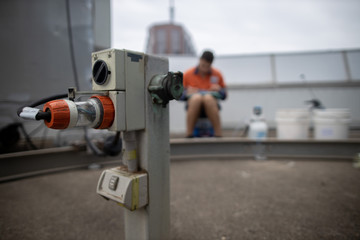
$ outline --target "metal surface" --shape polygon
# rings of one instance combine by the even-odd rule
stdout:
[[[224,158],[253,158],[259,145],[261,149],[268,159],[277,158],[290,158],[336,160],[343,160],[347,161],[352,160],[357,153],[360,153],[360,139],[349,140],[345,141],[317,141],[313,140],[295,141],[282,141],[274,139],[268,139],[260,143],[241,138],[211,138],[207,139],[170,139],[171,151],[171,160],[188,159],[186,160]],[[65,147],[54,148],[7,154],[0,155],[0,182],[37,175],[78,168],[86,167],[93,163],[106,164],[112,164],[121,162],[117,157],[99,157],[86,153],[85,148]],[[141,153],[150,156],[157,153],[158,145],[158,141],[152,141],[148,140],[152,145],[151,153]],[[160,139],[160,135],[156,136]]]
[[[171,154],[172,160],[179,159],[212,158],[232,157],[237,158],[241,157],[252,158],[260,151],[268,158],[292,158],[331,159],[348,160],[353,158],[356,153],[360,152],[360,140],[334,141],[318,141],[314,140],[294,141],[287,141],[274,139],[270,139],[259,142],[246,139],[232,138],[223,138],[219,139],[171,139]]]
[[[297,89],[306,87],[303,83],[278,83],[280,84],[274,83],[265,83],[263,84],[246,84],[242,85],[232,84],[227,85],[228,89],[234,90],[255,89],[281,89],[292,88]],[[356,81],[350,82],[340,82],[340,79],[338,82],[328,83],[314,82],[316,83],[308,83],[306,86],[310,87],[315,88],[336,88],[340,87],[347,88],[360,87],[360,83],[359,81],[355,82]]]
[[[255,87],[259,84],[277,85],[278,84],[301,84],[306,85],[304,81],[300,78],[300,74],[306,74],[308,84],[321,82],[322,83],[347,82],[360,80],[360,76],[358,68],[360,57],[360,49],[347,49],[349,50],[325,51],[312,51],[280,53],[258,54],[241,54],[217,56],[213,67],[220,69],[223,74],[227,84],[237,85],[241,86],[246,85],[252,85]],[[183,59],[185,57],[174,56],[170,56],[170,71],[185,71],[192,66],[196,64],[196,57]]]
[[[113,157],[98,157],[92,154],[87,153],[84,148],[80,148],[70,146],[64,147],[52,148],[5,154],[0,155],[0,182],[8,181],[37,175],[53,173],[55,172],[87,167],[94,163],[103,164],[103,165],[108,164],[120,163],[119,158]]]
[[[134,239],[138,240],[145,239],[156,239],[158,240],[170,238],[170,178],[169,174],[170,162],[169,125],[169,110],[168,106],[164,107],[152,103],[151,95],[149,94],[147,89],[144,88],[145,104],[145,131],[137,131],[137,140],[139,148],[139,162],[140,168],[148,172],[149,180],[149,205],[145,208],[139,209],[133,212],[125,211],[125,239]],[[145,56],[145,86],[147,86],[154,75],[161,74],[166,74],[168,71],[168,63],[167,59],[153,56]]]
[[[77,77],[80,89],[85,90],[90,88],[90,64],[86,60],[90,56],[94,43],[92,22],[94,21],[92,0],[78,1],[53,1],[45,3],[39,0],[29,1],[14,0],[12,1],[0,1],[0,12],[2,28],[0,35],[2,47],[2,57],[0,61],[2,68],[2,79],[8,83],[2,85],[0,91],[1,99],[14,103],[14,105],[5,104],[1,100],[1,106],[4,110],[0,121],[0,125],[5,125],[14,122],[15,116],[14,106],[21,106],[23,102],[30,102],[42,96],[58,94],[60,89],[64,89],[75,84]],[[76,67],[76,72],[74,75],[74,67]]]

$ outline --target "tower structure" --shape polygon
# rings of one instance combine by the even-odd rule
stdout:
[[[195,50],[190,36],[183,26],[175,23],[175,12],[174,1],[170,0],[170,5],[169,9],[170,15],[170,19],[168,23],[160,24],[156,24],[152,25],[149,29],[147,44],[146,49],[146,53],[150,54],[169,55],[196,55]]]

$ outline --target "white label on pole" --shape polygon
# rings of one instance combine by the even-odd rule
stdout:
[[[21,114],[20,112],[20,117],[25,119],[36,120],[36,116],[40,109],[28,107],[24,107],[22,110]]]

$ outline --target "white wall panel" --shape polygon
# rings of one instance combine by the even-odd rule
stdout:
[[[347,52],[348,61],[350,70],[350,74],[353,81],[360,81],[360,51],[351,51]]]
[[[307,82],[333,82],[346,81],[347,79],[343,57],[342,52],[337,52],[335,53],[316,53],[294,54],[289,55],[285,54],[276,56],[276,63],[277,83],[299,83],[304,82],[299,75],[304,74],[306,77]]]

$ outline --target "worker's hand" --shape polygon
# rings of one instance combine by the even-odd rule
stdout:
[[[191,86],[187,88],[187,95],[189,95],[197,93],[199,90],[198,88],[192,87]]]
[[[210,91],[216,91],[217,92],[221,90],[221,86],[217,84],[211,84],[210,89]]]

